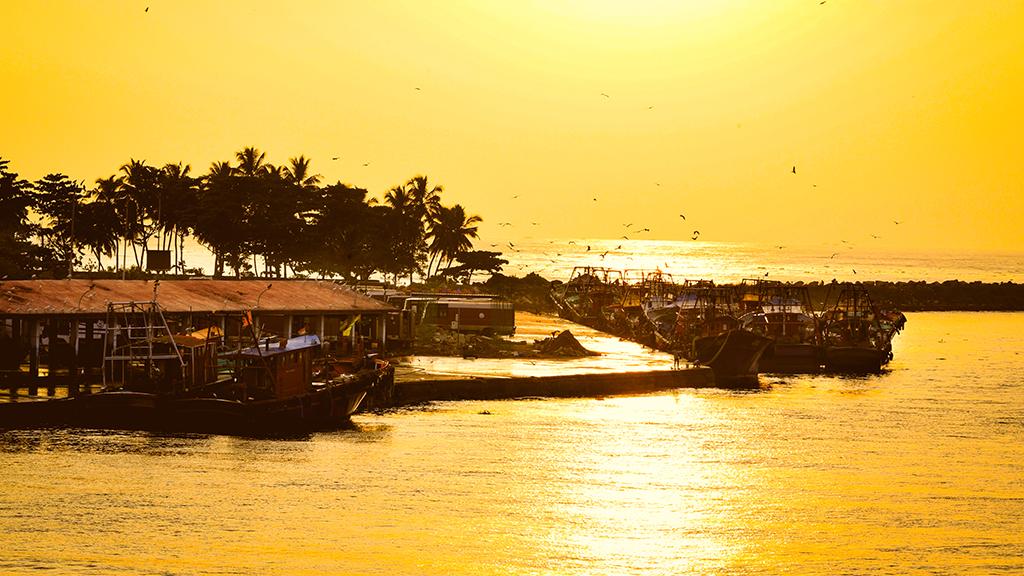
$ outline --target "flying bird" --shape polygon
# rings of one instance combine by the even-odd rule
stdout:
[[[630,239],[626,236],[622,236],[623,239],[628,240]]]
[[[144,11],[144,12],[148,13],[149,10],[149,6],[147,6]]]
[[[764,275],[764,277],[768,277],[769,274],[770,273],[766,271]]]
[[[518,195],[513,195],[512,198],[514,199],[516,199],[520,196]]]
[[[632,223],[631,223],[624,224],[625,227],[628,228],[632,226]]]
[[[835,252],[829,257],[832,259],[833,259],[838,255],[841,253]]]
[[[601,95],[606,98],[610,98],[611,97],[607,94],[602,92]]]
[[[577,243],[573,240],[571,240],[567,243],[570,244],[575,244]]]
[[[591,249],[591,248],[588,244],[586,247],[586,251],[590,251]]]
[[[596,196],[595,198],[594,196],[593,201],[595,201],[596,203],[597,200]]]
[[[512,242],[508,242],[508,244],[510,248],[514,248],[514,244]]]
[[[622,245],[621,244],[619,245],[614,249],[617,250],[618,250],[622,248]]]
[[[892,221],[895,223],[893,224],[899,225],[900,223],[900,222],[896,220]]]
[[[363,166],[366,167],[370,165],[370,163],[369,162],[363,163],[362,167]]]
[[[414,90],[419,91],[421,91],[421,88],[419,87],[415,87]]]
[[[333,157],[332,156],[332,160],[336,161],[337,160],[340,158],[337,156]]]
[[[697,240],[700,235],[700,233],[698,230],[694,230],[692,238],[692,240]]]
[[[650,229],[648,228],[644,228],[639,231],[640,232],[650,232]]]
[[[685,215],[681,214],[679,214],[679,217],[683,219],[684,220],[686,219]]]
[[[792,173],[795,174],[797,173],[795,165],[792,168]]]
[[[852,269],[853,273],[856,275],[857,273],[855,269]]]

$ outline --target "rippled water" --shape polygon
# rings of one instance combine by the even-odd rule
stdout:
[[[762,377],[762,391],[681,390],[644,396],[585,399],[438,403],[421,409],[357,416],[351,429],[304,438],[274,440],[74,431],[21,431],[0,433],[0,467],[4,482],[0,505],[0,573],[135,574],[837,574],[1020,574],[1024,567],[1024,314],[916,313],[897,342],[890,373],[868,377]]]

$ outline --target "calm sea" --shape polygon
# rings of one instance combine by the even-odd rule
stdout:
[[[638,272],[660,270],[680,279],[710,279],[720,282],[737,282],[746,278],[767,278],[786,281],[847,281],[870,280],[901,281],[917,280],[932,281],[960,280],[989,282],[1024,281],[1024,254],[1018,253],[882,252],[869,247],[843,243],[823,245],[816,247],[760,246],[748,244],[715,242],[605,239],[569,239],[531,238],[497,242],[477,241],[475,249],[500,251],[509,264],[504,267],[504,273],[521,276],[534,271],[551,280],[567,280],[575,266],[601,267]],[[194,243],[186,243],[186,266],[202,268],[207,275],[213,272],[213,260],[206,248]]]
[[[0,433],[0,574],[280,574],[284,575],[417,574],[1024,574],[1024,313],[913,313],[897,342],[891,371],[871,377],[763,377],[760,391],[685,390],[631,397],[443,403],[377,415],[356,415],[352,428],[305,438],[266,440],[200,435],[173,436],[105,431],[14,431]]]

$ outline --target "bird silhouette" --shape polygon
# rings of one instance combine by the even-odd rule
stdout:
[[[147,6],[144,11],[144,12],[148,13],[149,10],[149,6]]]
[[[896,220],[892,221],[895,223],[893,224],[899,225],[900,223],[900,222]]]
[[[796,172],[796,168],[794,165],[792,168],[792,173],[794,174],[798,173]]]
[[[586,247],[586,251],[590,251],[591,250],[591,246],[587,245]]]
[[[531,225],[535,226],[539,224],[536,222],[531,222]]]
[[[571,240],[567,243],[573,245],[577,243],[575,242],[577,241]]]
[[[685,215],[681,214],[679,214],[679,217],[683,219],[683,220],[687,220],[686,219]]]
[[[603,253],[599,256],[603,259],[605,258],[608,252],[607,251]]]
[[[370,165],[370,163],[369,162],[363,163],[362,167],[363,166],[366,167]]]
[[[650,106],[649,105],[648,110],[650,110],[654,109],[654,106]]]
[[[769,273],[770,272],[765,272],[764,277],[768,277]]]
[[[837,256],[841,253],[835,252],[829,257],[833,259]]]
[[[700,233],[698,230],[694,230],[692,238],[692,240],[697,240],[700,235]]]
[[[621,244],[619,245],[614,249],[617,250],[618,250],[622,248],[622,245]]]
[[[518,195],[513,195],[512,198],[514,199],[516,199],[520,196]]]
[[[610,98],[611,97],[607,94],[602,92],[601,95],[602,96],[606,98]]]
[[[644,228],[639,231],[640,232],[650,232],[650,229],[648,228]]]
[[[630,239],[626,236],[622,236],[622,239],[628,240]]]
[[[510,248],[514,248],[514,244],[510,241],[509,243],[508,241],[508,244]]]
[[[336,161],[337,160],[340,158],[337,156],[333,157],[332,156],[332,160]]]
[[[594,201],[596,202],[597,201],[597,197],[594,197],[593,200]]]
[[[631,223],[624,224],[625,227],[628,228],[632,226],[632,223]]]
[[[414,90],[419,91],[421,91],[421,88],[419,87],[415,87]]]
[[[854,274],[856,275],[857,273],[855,269],[852,269],[853,273]]]

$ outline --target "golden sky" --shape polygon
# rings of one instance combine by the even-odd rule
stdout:
[[[484,237],[618,237],[627,221],[651,228],[648,238],[687,240],[697,228],[704,240],[819,246],[847,239],[884,250],[1022,251],[1024,243],[1024,1],[802,1],[454,1],[81,1],[5,0],[0,6],[0,108],[3,112],[0,153],[17,173],[33,180],[55,170],[90,183],[135,157],[157,165],[184,160],[198,174],[246,145],[258,146],[275,164],[304,153],[329,183],[338,180],[365,187],[376,195],[420,172],[446,187],[444,198],[484,217]]]

